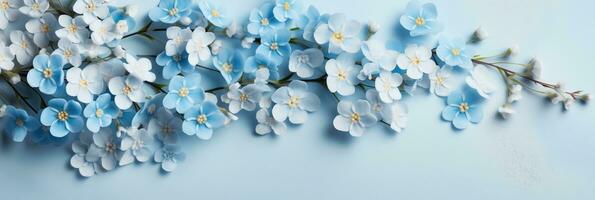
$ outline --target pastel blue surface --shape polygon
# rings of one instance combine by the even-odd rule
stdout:
[[[188,157],[173,174],[159,173],[159,164],[131,165],[87,179],[80,178],[68,163],[71,153],[69,148],[41,147],[3,141],[0,147],[0,199],[595,199],[595,105],[584,106],[578,105],[568,112],[562,112],[560,107],[551,105],[542,99],[526,94],[515,107],[518,113],[509,121],[499,120],[495,115],[497,107],[504,101],[504,91],[500,89],[486,107],[486,117],[481,124],[471,126],[464,131],[453,131],[449,123],[442,121],[439,116],[444,104],[442,99],[421,93],[406,100],[410,111],[408,126],[404,133],[395,135],[383,127],[374,128],[360,138],[353,138],[346,134],[333,131],[332,124],[336,104],[329,94],[320,92],[324,109],[311,115],[305,125],[292,127],[285,136],[255,136],[253,129],[255,121],[248,115],[243,115],[244,119],[217,131],[210,141],[201,141],[193,137],[185,137],[182,146]],[[544,79],[564,82],[571,89],[581,89],[595,93],[595,58],[595,29],[593,25],[595,1],[491,0],[487,1],[465,0],[436,1],[440,18],[445,24],[444,35],[466,37],[480,25],[491,35],[478,51],[483,54],[495,54],[515,44],[521,46],[521,56],[516,58],[524,63],[534,55],[544,62]],[[383,26],[379,38],[386,39],[408,1],[382,0],[353,1],[335,0],[316,1],[304,0],[304,5],[314,4],[324,13],[341,12],[362,22],[376,21]],[[218,1],[235,19],[245,19],[251,9],[260,5],[262,0]],[[138,3],[142,10],[137,17],[140,24],[142,14],[157,4],[157,0],[119,0],[116,4]],[[129,41],[142,54],[139,42]]]

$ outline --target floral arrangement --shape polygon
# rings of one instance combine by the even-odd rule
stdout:
[[[414,90],[420,88],[445,99],[445,106],[441,113],[442,118],[458,130],[483,120],[482,105],[496,88],[491,73],[498,72],[507,87],[507,101],[497,110],[505,119],[514,113],[513,104],[521,98],[522,90],[545,96],[567,108],[576,101],[587,102],[591,96],[581,91],[568,91],[562,85],[544,82],[541,78],[541,63],[536,58],[527,63],[516,63],[509,60],[519,51],[513,47],[495,56],[481,56],[474,50],[487,34],[479,28],[468,41],[439,35],[442,29],[435,6],[414,1],[409,3],[397,26],[411,38],[425,38],[425,42],[409,42],[401,48],[388,48],[386,44],[373,37],[380,27],[374,22],[363,24],[342,14],[322,14],[313,6],[305,8],[297,0],[274,0],[252,10],[247,20],[236,21],[227,17],[224,9],[213,3],[204,1],[194,5],[188,0],[162,0],[148,12],[149,22],[143,25],[132,17],[138,10],[133,4],[124,8],[111,6],[109,0],[0,0],[0,63],[2,86],[0,115],[4,134],[16,142],[22,142],[28,137],[34,143],[70,144],[74,153],[69,162],[85,178],[132,163],[153,160],[169,173],[186,157],[176,143],[186,135],[209,141],[216,129],[238,120],[237,113],[243,111],[254,113],[257,121],[255,132],[261,135],[273,133],[281,136],[288,128],[286,124],[305,124],[309,114],[322,106],[318,95],[332,95],[338,102],[324,102],[325,106],[336,106],[337,114],[333,120],[333,128],[356,137],[362,136],[368,128],[380,124],[398,133],[407,125],[407,108],[400,100],[412,95]],[[140,55],[128,51],[122,41],[132,37],[143,37],[151,43],[159,39],[167,41],[158,55]],[[225,82],[220,87],[204,88],[203,76],[215,76]],[[319,84],[328,90],[320,94],[311,89],[311,84]],[[25,19],[24,26],[18,25],[19,19]],[[234,43],[244,48],[231,48]]]

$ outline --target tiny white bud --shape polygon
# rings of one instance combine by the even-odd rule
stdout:
[[[488,36],[487,30],[486,32],[482,27],[478,27],[473,34],[473,39],[477,42],[479,42],[485,40]]]
[[[515,85],[512,85],[509,91],[509,92],[507,100],[508,103],[513,103],[521,99],[522,99],[522,91],[523,87],[522,86],[518,84],[513,84]]]
[[[0,118],[5,116],[7,107],[6,105],[2,105],[0,108]]]
[[[221,40],[216,40],[210,45],[211,49],[213,55],[217,55],[221,49],[222,45],[223,45]]]
[[[40,48],[39,55],[49,55],[49,54],[46,48],[42,48],[41,50]]]
[[[375,33],[379,31],[381,27],[380,26],[377,22],[373,21],[369,21],[368,24],[369,32],[371,33]]]
[[[539,59],[535,58],[533,58],[528,64],[528,65],[525,71],[525,74],[533,78],[538,79],[541,77],[542,65],[541,61]]]
[[[120,36],[118,36],[121,40],[121,36],[122,38],[127,31],[128,33],[129,28],[128,23],[126,20],[121,20],[117,22],[116,27],[116,33]]]
[[[242,39],[241,44],[242,47],[248,49],[249,47],[250,49],[252,45],[255,40],[255,38],[253,37],[244,37],[246,38]]]
[[[574,105],[575,101],[574,98],[566,98],[564,101],[564,108],[565,110],[569,110],[572,105]]]
[[[591,97],[591,95],[589,94],[584,94],[580,96],[580,100],[584,103],[586,103],[590,101]]]
[[[129,16],[133,16],[137,14],[138,12],[138,6],[134,4],[133,4],[126,6],[125,11],[125,13]]]
[[[21,81],[21,77],[17,74],[15,74],[11,76],[10,75],[9,79],[12,85],[13,83],[13,85],[19,83]]]
[[[182,17],[179,22],[183,25],[186,26],[190,25],[192,23],[192,19],[190,17],[186,16],[184,17]]]
[[[503,119],[507,119],[511,117],[511,115],[515,114],[516,112],[512,107],[512,105],[507,103],[503,105],[498,108],[498,112]]]
[[[116,47],[112,49],[112,52],[116,58],[121,58],[125,57],[126,53],[126,52],[121,45],[120,45],[116,46]]]
[[[513,47],[508,48],[504,54],[504,57],[507,58],[512,57],[518,55],[519,51],[520,51],[520,47],[518,45],[514,45]]]

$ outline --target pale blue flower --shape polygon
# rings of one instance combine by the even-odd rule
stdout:
[[[302,124],[306,121],[308,112],[313,112],[319,109],[321,103],[319,98],[315,94],[310,92],[306,82],[294,80],[287,86],[282,87],[276,90],[271,97],[272,101],[276,103],[272,110],[272,113],[275,120],[282,122],[289,118],[289,121],[294,124]]]
[[[82,63],[82,58],[80,49],[78,44],[75,44],[66,39],[60,39],[58,42],[58,47],[54,52],[63,56],[68,63],[75,67],[79,67]]]
[[[81,105],[77,102],[73,100],[66,101],[65,99],[58,98],[54,98],[48,102],[48,107],[43,110],[40,117],[40,120],[43,125],[50,127],[50,132],[53,136],[58,137],[63,137],[71,133],[77,133],[81,131],[84,127],[83,119],[81,116],[82,109]]]
[[[400,23],[405,29],[409,30],[412,37],[433,34],[437,33],[442,31],[443,27],[441,23],[437,21],[437,10],[434,4],[428,3],[422,5],[417,1],[411,1],[408,5],[404,15],[402,15],[400,19]]]
[[[48,9],[50,6],[48,0],[23,0],[23,6],[19,8],[20,12],[34,18],[42,16]]]
[[[247,25],[247,29],[249,33],[254,35],[258,35],[265,32],[273,31],[282,26],[273,16],[273,11],[274,3],[265,3],[258,9],[253,9],[250,14],[249,19],[249,24]]]
[[[27,82],[33,87],[38,87],[41,92],[45,94],[53,94],[56,92],[57,88],[63,85],[65,76],[63,69],[65,62],[62,56],[58,54],[53,54],[49,56],[42,54],[36,56],[33,61],[33,69],[28,72],[27,77]]]
[[[19,109],[12,106],[7,106],[4,117],[2,119],[2,123],[3,130],[13,141],[18,142],[22,142],[27,134],[36,130],[39,128],[40,124],[35,118],[28,115],[25,110]]]
[[[225,123],[226,118],[225,116],[214,103],[207,101],[202,104],[194,107],[190,109],[184,114],[183,131],[185,133],[188,135],[197,135],[201,139],[208,140],[212,137],[213,129],[220,127]]]
[[[195,65],[199,64],[200,61],[204,61],[208,60],[211,56],[211,49],[209,49],[209,45],[215,41],[216,37],[214,33],[210,32],[206,32],[203,27],[197,27],[192,33],[191,39],[186,43],[186,51],[189,55],[188,60],[190,64]],[[167,48],[167,43],[165,47]],[[179,38],[182,39],[184,38]],[[170,52],[171,54],[171,49]]]
[[[284,122],[280,122],[274,119],[274,117],[269,113],[268,109],[260,109],[256,114],[256,118],[258,123],[256,127],[255,128],[256,133],[260,135],[264,135],[273,132],[277,135],[282,135],[286,132],[287,128],[287,126]]]
[[[258,69],[267,68],[269,72],[270,78],[271,80],[275,80],[279,77],[277,65],[271,62],[263,56],[257,54],[246,59],[244,70],[245,73],[256,73]]]
[[[456,91],[451,93],[448,97],[446,101],[447,105],[442,112],[442,118],[447,121],[451,121],[453,126],[458,129],[464,129],[468,126],[469,122],[474,123],[478,123],[482,120],[483,116],[482,104],[485,99],[479,95],[473,90],[468,89],[463,91]]]
[[[200,74],[196,73],[192,73],[183,77],[178,75],[173,77],[170,81],[168,87],[169,93],[163,98],[163,106],[166,108],[171,109],[175,108],[178,113],[184,113],[193,106],[199,104],[203,102],[205,98],[204,90],[200,86],[201,78]]]
[[[162,105],[162,104],[165,94],[161,93],[159,93],[143,104],[142,108],[137,112],[135,114],[133,118],[131,123],[133,127],[139,127],[141,124],[146,127],[151,119],[155,116],[158,110]]]
[[[42,47],[47,47],[50,41],[55,41],[59,38],[55,35],[55,31],[58,27],[58,22],[56,18],[53,14],[49,13],[44,13],[41,17],[34,19],[29,20],[25,25],[26,30],[31,33],[33,33],[33,41],[37,46]]]
[[[180,52],[180,54],[172,55],[173,56],[168,56],[165,51],[157,55],[156,62],[158,65],[163,66],[162,75],[164,79],[170,79],[176,75],[180,74],[181,72],[185,73],[189,73],[194,70],[194,66],[188,62],[188,53],[184,52]]]
[[[148,161],[151,158],[154,144],[154,138],[147,133],[146,129],[139,129],[135,127],[132,127],[125,130],[126,134],[122,139],[120,146],[120,150],[124,151],[120,159],[119,164],[121,166],[129,164],[135,161],[144,162]]]
[[[223,101],[229,104],[229,111],[232,113],[237,113],[242,110],[252,111],[255,110],[256,106],[260,100],[264,91],[262,89],[259,85],[255,84],[251,84],[241,88],[239,83],[235,83],[229,87],[229,92],[225,95],[221,97]]]
[[[177,166],[178,162],[180,162],[184,161],[186,156],[182,151],[181,153],[180,147],[176,145],[165,145],[162,149],[156,152],[155,153],[154,157],[154,161],[158,163],[161,163],[161,167],[164,171],[169,172],[171,172],[175,170]]]
[[[242,54],[238,51],[225,50],[220,52],[217,56],[213,58],[213,64],[219,71],[227,83],[230,84],[236,82],[241,76],[244,70],[244,60]]]
[[[110,93],[115,96],[115,102],[118,107],[123,110],[127,109],[131,107],[133,102],[140,103],[145,102],[146,93],[143,90],[144,82],[134,76],[128,76],[124,77],[120,76],[121,77],[115,77],[110,80],[108,86]]]
[[[318,44],[325,44],[329,43],[328,51],[331,53],[338,54],[344,51],[351,53],[356,53],[360,50],[361,46],[361,41],[359,38],[359,34],[361,30],[361,26],[360,23],[354,20],[347,20],[345,14],[334,14],[329,17],[328,24],[320,24],[316,29],[314,33],[314,38]]]
[[[135,30],[136,28],[136,20],[129,14],[116,7],[110,6],[109,5],[110,15],[109,13],[110,16],[116,24],[121,21],[123,20],[126,21],[127,26],[129,31],[131,30]]]
[[[362,67],[355,64],[355,60],[352,54],[342,53],[335,59],[328,60],[325,66],[325,70],[328,76],[326,82],[329,91],[333,93],[338,92],[340,95],[347,96],[354,94],[355,90],[355,85],[360,81],[356,78]]]
[[[262,55],[266,58],[271,59],[269,60],[277,65],[282,63],[285,57],[289,56],[291,51],[291,47],[289,43],[291,35],[288,30],[284,29],[280,29],[276,31],[268,31],[261,34],[261,44],[256,50],[256,54]]]
[[[207,20],[217,27],[224,28],[228,27],[231,23],[231,20],[228,19],[221,11],[222,11],[218,5],[215,5],[210,3],[206,1],[203,1],[199,3],[199,7],[204,16],[208,19]]]
[[[191,11],[190,4],[191,6],[191,0],[160,0],[158,7],[152,8],[148,14],[151,20],[156,22],[160,21],[161,22],[171,24],[176,22],[182,17],[188,16]]]
[[[365,129],[374,125],[378,121],[374,114],[371,113],[371,107],[368,101],[360,99],[354,102],[347,100],[343,100],[338,103],[337,108],[339,114],[334,118],[333,123],[334,126],[337,130],[345,132],[349,132],[351,136],[357,137],[361,136],[365,133]]]
[[[76,0],[72,8],[74,12],[75,12],[82,15],[82,19],[84,19],[84,22],[88,24],[92,23],[94,21],[98,18],[102,19],[106,18],[109,14],[109,10],[107,6],[108,2],[104,0]]]
[[[289,19],[293,19],[298,17],[298,12],[300,8],[298,3],[294,0],[276,0],[275,2],[275,6],[273,10],[274,17],[278,20],[278,21],[283,22],[287,21]]]
[[[32,58],[36,55],[38,48],[33,42],[29,36],[22,31],[17,30],[10,32],[10,42],[12,43],[9,47],[11,52],[15,55],[17,62],[22,65],[30,65]]]
[[[321,20],[321,16],[318,10],[313,6],[309,6],[307,11],[305,15],[307,22],[304,28],[303,38],[308,41],[313,42],[315,42],[314,35],[314,33]]]
[[[95,101],[90,102],[84,109],[83,114],[87,119],[86,126],[91,132],[95,133],[99,132],[100,128],[104,127],[108,127],[112,123],[112,119],[117,118],[119,110],[114,103],[110,94],[108,92],[97,97]]]
[[[120,141],[116,136],[114,132],[110,129],[103,129],[97,133],[93,134],[93,144],[89,145],[89,148],[86,155],[86,159],[94,160],[98,160],[101,164],[102,168],[108,171],[112,170],[117,166],[118,162],[117,158],[118,158],[120,152],[118,149],[118,145]]]
[[[171,26],[166,29],[166,35],[168,40],[167,41],[165,47],[165,51],[166,55],[171,56],[176,55],[180,55],[185,49],[189,40],[193,38],[193,33],[191,29],[189,28],[185,28],[183,29],[177,26]],[[206,42],[201,40],[200,42]],[[205,45],[199,45],[202,47]],[[202,30],[204,29],[200,29],[198,30]],[[207,45],[209,44],[204,44]]]
[[[292,52],[289,61],[288,67],[289,71],[294,72],[301,78],[311,78],[314,74],[316,69],[320,67],[324,62],[324,57],[323,52],[319,49],[315,48],[312,48],[301,51],[302,50],[296,50]]]
[[[155,137],[165,144],[175,144],[178,139],[178,134],[182,133],[182,120],[178,117],[174,115],[171,111],[160,107],[154,117],[148,122],[147,132],[151,135]]]
[[[473,67],[472,58],[475,52],[473,48],[467,45],[462,39],[458,39],[450,40],[444,38],[441,39],[437,48],[436,53],[440,59],[448,65],[453,66],[458,66],[469,70]]]
[[[68,15],[60,15],[58,19],[59,24],[64,27],[56,31],[56,35],[60,38],[64,38],[67,39],[73,43],[79,44],[89,37],[89,30],[85,27],[87,27],[87,23],[83,20],[83,16],[78,16],[74,18]],[[83,0],[78,0],[81,1]]]
[[[392,103],[397,100],[401,99],[401,95],[399,87],[403,82],[403,79],[401,75],[397,73],[393,73],[385,71],[380,73],[380,75],[376,78],[375,82],[375,89],[378,91],[380,99],[385,103]]]
[[[84,177],[90,177],[94,175],[99,168],[99,164],[95,161],[97,161],[95,156],[92,160],[91,157],[87,157],[87,153],[91,145],[94,145],[90,134],[80,134],[80,139],[73,142],[71,148],[75,155],[72,156],[70,160],[70,164],[73,168],[78,169],[80,175]]]

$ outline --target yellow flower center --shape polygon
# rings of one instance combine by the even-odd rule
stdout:
[[[50,30],[49,25],[47,24],[42,24],[41,27],[41,31],[45,33],[49,32]]]
[[[339,69],[338,74],[337,76],[339,80],[346,80],[347,78],[347,72],[345,70],[341,69]]]
[[[27,49],[29,45],[27,42],[23,41],[20,43],[20,47],[24,49]]]
[[[445,81],[443,77],[439,76],[437,76],[435,80],[437,85],[443,85]]]
[[[219,17],[220,15],[219,11],[218,11],[214,9],[210,11],[212,12],[211,13],[212,17]]]
[[[58,119],[62,121],[66,121],[67,120],[69,115],[68,113],[64,111],[60,111],[57,116]]]
[[[269,20],[267,19],[269,18],[264,18],[260,20],[261,25],[266,26],[270,24]]]
[[[418,65],[422,62],[421,61],[418,57],[416,57],[412,59],[411,62],[413,65]]]
[[[99,118],[103,116],[104,115],[104,111],[101,109],[97,109],[95,113],[96,117]]]
[[[76,33],[78,28],[76,25],[76,24],[73,23],[69,25],[68,26],[67,30],[71,33]]]
[[[173,16],[178,14],[178,9],[174,7],[173,9],[172,7],[171,11],[170,9],[168,13],[169,16]]]
[[[223,71],[228,73],[232,71],[233,67],[234,66],[228,63],[224,63],[223,66]]]
[[[334,32],[333,35],[333,39],[340,42],[344,40],[344,37],[342,33],[340,32]]]
[[[257,67],[260,69],[266,68],[266,66],[262,64]]]
[[[82,80],[82,78],[79,82],[79,85],[86,88],[87,86],[88,88],[88,81],[86,80]]]
[[[182,59],[181,55],[176,55],[172,56],[172,59],[178,62]]]
[[[69,50],[65,50],[64,53],[64,57],[69,58],[72,56],[72,51],[68,49]]]
[[[198,116],[197,119],[196,118],[198,124],[204,124],[207,120],[207,116],[203,114],[202,114]]]
[[[43,70],[43,74],[44,78],[48,78],[52,77],[53,73],[53,71],[49,68],[47,68]]]
[[[351,119],[352,123],[356,123],[360,121],[361,118],[359,113],[356,112],[351,115]]]
[[[457,56],[459,56],[461,54],[461,50],[457,48],[453,48],[451,51],[452,55]]]
[[[249,97],[245,94],[241,94],[239,98],[241,102],[242,101],[247,101]]]
[[[96,7],[94,3],[88,3],[86,9],[87,7],[87,11],[92,12],[96,9]]]
[[[39,11],[40,7],[39,3],[34,3],[31,5],[31,9],[35,11]]]
[[[0,8],[4,10],[8,9],[10,6],[8,1],[2,1],[0,4]]]
[[[16,123],[17,126],[22,126],[20,127],[24,126],[24,121],[21,119],[16,119],[15,123]]]
[[[291,4],[290,6],[289,2],[285,2],[283,6],[284,10],[286,10],[286,11],[291,9]]]
[[[189,95],[189,89],[185,87],[182,87],[179,91],[178,95],[181,97],[185,97]]]
[[[291,96],[288,103],[289,106],[294,108],[297,107],[298,107],[299,103],[299,98],[295,96]]]
[[[417,17],[415,21],[416,25],[420,26],[425,24],[426,23],[424,18],[422,17]]]
[[[132,88],[128,85],[125,85],[122,90],[125,95],[127,95],[131,93],[132,92]]]
[[[383,83],[383,87],[385,90],[389,90],[392,89],[392,84],[391,86],[390,82],[386,81]]]
[[[460,112],[467,112],[469,110],[469,106],[468,104],[464,102],[465,103],[461,103],[458,107]]]
[[[277,50],[279,48],[278,43],[274,42],[270,45],[270,49],[273,50]]]

